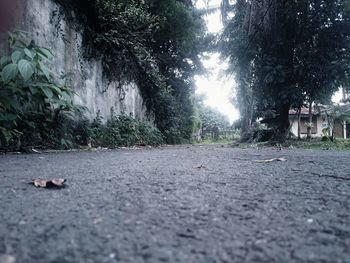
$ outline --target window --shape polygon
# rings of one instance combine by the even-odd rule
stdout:
[[[307,125],[306,125],[309,121],[309,117],[305,116],[302,116],[300,119],[300,130],[301,134],[307,134]],[[313,116],[312,121],[313,125],[311,130],[312,134],[316,134],[317,132],[317,120],[316,116]]]

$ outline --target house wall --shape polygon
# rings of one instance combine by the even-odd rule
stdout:
[[[336,138],[350,138],[349,136],[350,132],[350,125],[348,124],[345,129],[342,121],[337,120],[334,122],[333,133]],[[314,138],[319,138],[323,137],[323,133],[322,130],[328,127],[328,123],[327,116],[325,115],[320,115],[316,117],[317,123],[317,133],[313,133],[312,136]],[[291,131],[297,138],[298,134],[298,121],[297,117],[291,116],[290,119],[291,127]],[[306,138],[307,134],[301,134],[301,138]]]
[[[328,127],[327,120],[321,116],[317,116],[316,119],[316,125],[317,129],[316,133],[312,133],[311,137],[312,136],[314,138],[318,138],[323,136],[322,130],[327,127]],[[298,117],[296,116],[290,116],[291,130],[292,134],[296,136],[297,138],[298,134]],[[301,138],[306,138],[307,134],[301,134]]]
[[[86,116],[90,119],[94,119],[99,111],[106,120],[109,116],[112,108],[117,114],[123,112],[127,114],[132,114],[140,119],[146,119],[146,108],[137,85],[131,83],[118,88],[118,83],[109,81],[104,75],[101,59],[91,59],[87,60],[83,55],[82,46],[83,35],[81,31],[77,30],[75,25],[70,22],[63,16],[57,14],[61,7],[52,0],[3,0],[6,1],[19,1],[20,5],[16,10],[16,14],[11,14],[16,16],[15,28],[28,32],[28,40],[32,39],[38,44],[45,47],[49,47],[55,56],[51,64],[51,68],[58,74],[63,72],[70,75],[70,84],[76,93],[74,97],[75,102],[82,105],[87,106],[90,111]],[[0,51],[6,49],[6,42],[1,40]],[[4,33],[1,38],[4,40]]]

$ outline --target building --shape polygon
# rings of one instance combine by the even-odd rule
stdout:
[[[312,138],[320,138],[324,136],[328,128],[329,134],[333,134],[337,138],[350,138],[350,124],[343,121],[337,118],[333,120],[329,111],[325,106],[324,109],[318,110],[314,108],[312,110],[312,123],[311,134]],[[307,134],[307,128],[309,121],[309,108],[303,107],[300,111],[300,115],[298,110],[289,110],[289,118],[291,126],[290,130],[293,135],[298,137],[300,132],[300,138],[306,138]]]

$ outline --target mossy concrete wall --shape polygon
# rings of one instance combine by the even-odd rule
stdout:
[[[74,98],[76,103],[86,106],[90,112],[86,114],[91,119],[95,118],[98,111],[105,120],[109,117],[112,109],[117,114],[121,113],[130,114],[142,120],[146,118],[146,108],[137,86],[132,83],[120,85],[118,82],[110,82],[105,76],[103,70],[102,61],[99,59],[85,59],[82,43],[83,39],[82,30],[78,30],[79,27],[66,19],[60,10],[61,8],[58,4],[51,0],[3,0],[6,1],[17,1],[15,8],[15,14],[8,14],[6,15],[16,17],[14,25],[10,30],[19,29],[27,32],[29,40],[33,39],[38,44],[42,46],[47,47],[52,51],[55,57],[51,63],[51,68],[57,75],[66,74],[68,83],[74,90],[76,94]],[[2,45],[2,49],[7,48],[3,36]],[[12,17],[9,21],[14,21]]]

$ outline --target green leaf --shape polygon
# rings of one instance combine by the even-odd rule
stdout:
[[[50,50],[49,50],[45,48],[37,48],[37,52],[41,54],[46,58],[50,59],[54,56],[53,55]]]
[[[8,86],[8,89],[12,91],[11,92],[15,94],[17,93],[19,94],[23,94],[21,95],[25,94],[25,93],[24,89],[20,87],[17,85],[10,85],[14,83],[10,83]]]
[[[34,86],[30,86],[29,89],[32,94],[32,95],[36,95],[38,93],[39,89],[38,88]]]
[[[0,127],[0,132],[3,136],[5,140],[6,143],[8,143],[12,137],[12,135],[10,131],[2,127]]]
[[[13,121],[17,119],[17,115],[8,113],[9,114],[6,114],[2,116],[0,116],[0,121]]]
[[[68,102],[72,100],[71,96],[67,93],[69,92],[64,91],[63,93],[62,91],[62,100],[67,101],[68,101]]]
[[[6,97],[0,97],[0,106],[6,110],[7,111],[11,111],[22,112],[22,107],[19,103],[18,100],[12,97],[8,97],[4,96]]]
[[[27,125],[34,129],[36,128],[36,124],[34,122],[30,121],[26,122]]]
[[[34,55],[31,50],[30,50],[26,48],[25,47],[24,52],[29,58],[33,59],[34,57]]]
[[[19,61],[18,66],[19,71],[22,76],[23,77],[25,81],[29,80],[34,73],[33,67],[31,63],[27,60],[23,59]]]
[[[43,63],[39,62],[39,66],[41,70],[47,79],[48,80],[50,80],[50,71],[48,69]]]
[[[61,88],[55,85],[51,85],[51,87],[56,94],[58,96],[62,96],[62,92],[63,92]]]
[[[4,82],[7,83],[14,79],[17,76],[18,72],[18,66],[15,64],[11,63],[4,67],[3,71],[2,71],[1,75]]]
[[[53,93],[51,89],[46,87],[41,87],[41,89],[47,98],[50,99],[53,97]]]
[[[10,61],[10,60],[9,56],[4,56],[0,58],[0,66],[3,66],[9,63]]]
[[[18,62],[22,57],[23,56],[21,51],[16,51],[12,53],[11,57],[12,61],[14,64],[18,63]]]

